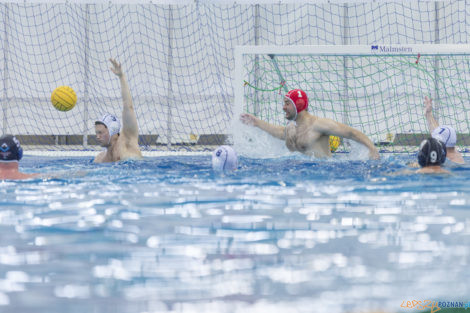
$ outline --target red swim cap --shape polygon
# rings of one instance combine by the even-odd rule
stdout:
[[[287,98],[291,100],[294,104],[298,113],[308,108],[308,99],[307,95],[303,90],[299,89],[293,89],[295,90],[291,90],[284,96]]]

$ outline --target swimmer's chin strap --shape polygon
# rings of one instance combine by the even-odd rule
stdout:
[[[291,98],[287,97],[287,98],[293,106],[295,111],[295,115],[293,119],[290,121],[294,121],[295,122],[298,116],[297,108],[295,104]]]
[[[294,121],[294,123],[295,123],[298,116],[297,109],[295,105],[294,104],[295,111],[295,115],[292,121]]]
[[[296,120],[298,116],[297,108],[292,100],[293,99],[288,98],[291,103],[293,104],[295,112],[295,115],[293,119],[292,120],[288,120],[287,124],[285,128],[285,132],[284,137],[287,138],[287,127],[290,123],[294,123],[295,126],[296,124]]]

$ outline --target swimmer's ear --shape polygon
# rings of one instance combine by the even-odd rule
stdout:
[[[14,136],[13,135],[12,139],[16,145],[17,146],[18,156],[18,161],[22,159],[23,155],[23,150],[18,139]]]
[[[18,152],[18,161],[22,159],[23,155],[23,151],[22,147],[19,147]]]

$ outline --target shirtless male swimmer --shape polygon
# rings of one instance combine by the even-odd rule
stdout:
[[[241,114],[240,119],[244,124],[257,127],[277,138],[285,141],[287,148],[291,151],[298,151],[304,154],[321,158],[331,157],[331,153],[329,143],[329,136],[332,135],[351,139],[366,146],[369,150],[369,157],[372,159],[380,159],[379,153],[371,140],[363,133],[351,127],[327,118],[322,118],[311,114],[307,112],[308,104],[308,99],[306,94],[303,90],[295,89],[290,91],[285,95],[283,108],[286,119],[296,123],[290,123],[286,126],[278,126],[267,123],[248,113]]]
[[[118,76],[120,80],[123,103],[122,120],[122,128],[119,120],[114,114],[106,114],[99,120],[95,122],[95,130],[97,141],[101,146],[106,148],[106,151],[101,152],[95,157],[94,162],[98,163],[109,162],[114,162],[133,158],[140,159],[142,156],[138,143],[138,125],[130,91],[126,78],[121,68],[121,64],[114,59],[110,59],[112,64],[111,71]]]

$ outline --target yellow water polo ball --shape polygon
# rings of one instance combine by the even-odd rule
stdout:
[[[67,86],[59,86],[52,92],[51,96],[51,100],[52,104],[57,110],[62,111],[68,111],[72,109],[75,105],[77,100],[77,97],[75,92],[71,87]]]
[[[329,140],[330,150],[331,152],[335,152],[341,143],[341,141],[340,137],[334,136],[329,136]]]

